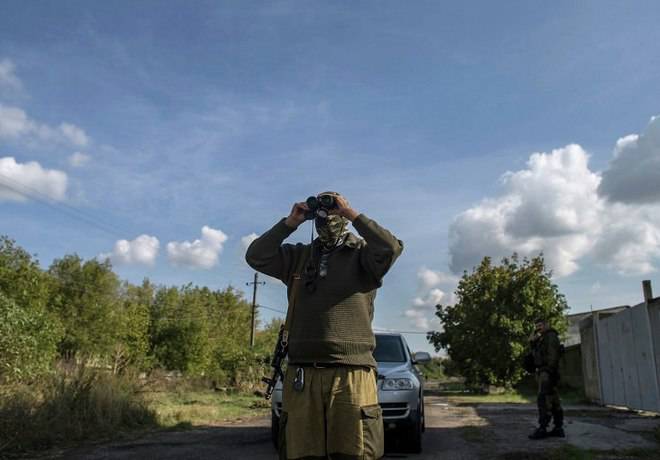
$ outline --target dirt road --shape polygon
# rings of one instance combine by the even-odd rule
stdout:
[[[656,427],[660,426],[660,419],[640,416],[626,412],[616,412],[593,406],[567,406],[567,438],[530,442],[526,436],[533,428],[536,416],[535,407],[529,404],[508,405],[502,404],[454,405],[440,397],[426,397],[427,426],[421,454],[403,454],[390,449],[385,458],[434,459],[483,459],[518,460],[530,458],[537,460],[544,458],[541,453],[569,443],[581,448],[605,451],[632,449],[658,449],[660,460],[660,449],[651,432]],[[146,460],[150,459],[251,460],[273,460],[277,458],[270,440],[269,419],[258,419],[231,425],[203,428],[177,432],[162,432],[133,441],[117,442],[101,446],[74,449],[48,458],[64,458],[74,460]],[[615,454],[607,454],[606,459],[621,458]]]

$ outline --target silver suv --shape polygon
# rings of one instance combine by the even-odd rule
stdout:
[[[379,332],[375,334],[377,344],[373,354],[378,367],[378,393],[379,403],[383,411],[383,419],[387,443],[402,444],[406,451],[414,453],[421,452],[421,439],[425,426],[424,415],[423,392],[424,383],[422,375],[415,365],[428,362],[432,359],[429,354],[424,352],[411,353],[403,336],[398,333],[383,333]],[[272,410],[271,431],[273,442],[277,446],[279,426],[279,420],[282,404],[282,385],[279,381],[272,396]]]

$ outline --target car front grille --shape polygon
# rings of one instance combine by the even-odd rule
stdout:
[[[380,405],[382,409],[384,418],[396,418],[408,416],[409,408],[407,403],[381,403]]]
[[[409,412],[409,408],[407,403],[381,403],[380,405],[383,412],[383,419],[394,418],[399,418],[406,417]],[[279,417],[282,409],[282,403],[277,401],[276,406],[276,412]]]

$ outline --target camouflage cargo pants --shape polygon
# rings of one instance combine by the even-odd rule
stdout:
[[[537,402],[539,413],[539,426],[546,429],[551,420],[554,420],[555,427],[561,428],[563,425],[563,411],[558,391],[558,376],[554,376],[550,373],[546,371],[541,371],[538,375],[538,391]]]
[[[283,395],[283,404],[280,422],[280,460],[295,459],[369,460],[382,458],[384,441],[382,412],[378,404],[375,370],[366,368],[354,367],[304,368],[304,386],[301,392],[293,389],[293,382],[296,376],[296,366],[289,366],[284,380]]]

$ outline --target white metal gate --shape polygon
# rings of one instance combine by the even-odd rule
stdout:
[[[652,304],[643,303],[611,316],[599,318],[595,321],[599,377],[600,381],[601,401],[605,404],[623,406],[634,409],[660,412],[660,301]]]

